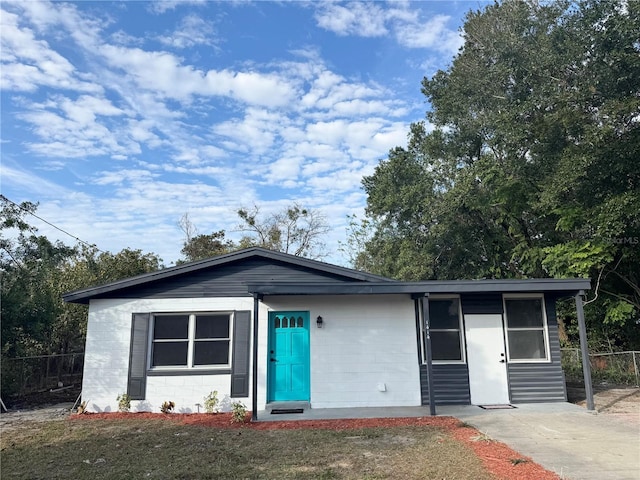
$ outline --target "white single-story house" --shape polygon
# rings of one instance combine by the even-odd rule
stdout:
[[[194,413],[214,389],[227,405],[233,401],[243,402],[254,415],[276,403],[305,402],[308,408],[427,406],[433,415],[437,405],[454,404],[486,405],[566,401],[566,388],[561,364],[555,301],[563,297],[574,297],[583,327],[581,294],[591,286],[588,279],[547,279],[401,282],[363,272],[259,248],[250,248],[210,259],[169,268],[64,295],[64,301],[89,304],[82,396],[90,411],[117,411],[119,394],[129,393],[133,411],[158,411],[164,401],[175,401],[177,412]]]

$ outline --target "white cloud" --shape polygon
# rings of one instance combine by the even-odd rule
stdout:
[[[162,14],[170,10],[175,10],[179,6],[198,5],[202,5],[206,3],[206,0],[155,0],[148,3],[148,10],[153,13],[158,14]]]
[[[12,90],[33,92],[42,86],[89,92],[98,92],[102,89],[96,84],[83,81],[77,78],[74,66],[65,58],[50,48],[48,42],[36,39],[31,29],[19,26],[19,16],[2,9],[0,17],[2,30],[1,41],[2,75],[0,75],[0,87],[4,90]]]
[[[60,94],[43,103],[30,103],[28,111],[18,114],[19,118],[31,124],[35,132],[42,140],[41,142],[28,142],[27,144],[31,150],[47,157],[80,158],[101,155],[126,155],[140,152],[139,145],[123,134],[115,124],[106,124],[97,117],[125,117],[126,112],[114,106],[107,99],[82,95],[75,101]]]
[[[125,169],[123,170],[116,170],[100,172],[95,175],[92,183],[96,185],[116,185],[118,186],[123,185],[127,182],[140,181],[144,180],[151,182],[153,179],[158,177],[158,174],[154,174],[148,170],[138,169]]]
[[[3,189],[9,187],[20,190],[26,193],[28,197],[35,198],[42,196],[56,196],[63,197],[71,194],[70,190],[60,185],[21,168],[16,165],[11,165],[7,159],[3,157],[2,168],[2,179]]]
[[[15,186],[32,184],[25,194],[42,197],[43,212],[84,239],[114,252],[128,246],[156,252],[170,261],[176,258],[183,239],[175,223],[186,210],[192,213],[200,231],[233,230],[238,221],[233,211],[240,205],[258,204],[274,211],[294,201],[330,212],[337,225],[343,225],[345,215],[361,208],[364,201],[359,182],[393,146],[405,144],[409,116],[414,107],[401,100],[391,86],[396,80],[385,79],[385,85],[342,74],[323,60],[318,47],[304,46],[284,54],[288,59],[265,62],[226,64],[221,61],[202,61],[197,51],[177,50],[217,41],[212,25],[188,14],[176,30],[163,38],[163,50],[151,50],[147,42],[116,28],[105,28],[113,19],[91,17],[83,7],[66,3],[26,2],[13,5],[7,22],[15,24],[2,51],[4,82],[5,64],[10,66],[9,89],[39,93],[31,98],[12,96],[13,115],[26,133],[23,145],[39,156],[29,160],[56,175],[76,176],[68,191],[56,190],[56,185],[14,169],[2,175]],[[359,14],[357,19],[342,11],[342,31],[349,35],[388,36],[394,38],[399,24],[419,21],[417,14],[403,4],[356,4],[342,7]],[[167,13],[179,4],[171,1],[154,9]],[[415,32],[413,43],[426,42]],[[148,32],[148,38],[157,38],[157,32]]]
[[[448,53],[455,53],[462,46],[464,42],[460,34],[447,28],[451,17],[444,15],[436,15],[427,21],[410,24],[406,24],[401,28],[396,29],[395,34],[399,43],[410,48],[426,48]]]
[[[206,72],[199,70],[192,66],[183,65],[179,58],[169,52],[146,51],[139,48],[128,48],[111,45],[102,45],[100,52],[111,66],[119,68],[133,77],[139,89],[152,91],[167,98],[189,103],[194,95],[229,97],[249,104],[273,107],[284,106],[290,103],[295,94],[294,86],[284,78],[274,73],[262,73],[253,71],[239,72],[228,70],[210,70]]]
[[[376,4],[372,2],[350,2],[346,7],[335,3],[322,3],[315,15],[319,26],[326,29],[334,32],[340,35],[355,35],[365,37],[373,37],[382,36],[388,33],[385,24],[386,16],[384,10]]]
[[[281,158],[271,163],[268,168],[268,172],[265,179],[269,183],[278,185],[278,184],[285,188],[292,188],[302,186],[302,182],[299,181],[300,168],[305,158],[301,156],[290,156]]]
[[[130,35],[122,30],[118,30],[110,35],[109,39],[110,38],[112,42],[118,45],[127,45],[142,46],[144,43],[144,39],[140,38]]]
[[[191,14],[184,17],[174,31],[158,38],[159,41],[167,46],[182,49],[192,47],[198,45],[205,45],[214,46],[218,43],[212,23],[205,20],[194,14]]]
[[[428,17],[421,10],[411,9],[410,2],[388,2],[384,8],[376,3],[351,2],[346,4],[330,3],[324,3],[318,4],[315,16],[318,26],[342,36],[350,35],[362,37],[378,37],[388,35],[391,31],[400,45],[410,48],[430,49],[448,54],[456,53],[458,49],[463,43],[463,39],[459,33],[446,27],[452,18],[441,14]]]
[[[214,134],[233,140],[235,144],[241,146],[257,155],[263,154],[273,147],[276,137],[278,129],[288,123],[287,118],[276,113],[272,113],[265,110],[250,108],[245,113],[243,120],[232,120],[220,123],[213,127]]]

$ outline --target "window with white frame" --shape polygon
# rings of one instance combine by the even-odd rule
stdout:
[[[508,355],[509,361],[543,361],[548,359],[548,347],[546,315],[544,309],[544,300],[542,296],[530,296],[526,297],[504,296],[504,303],[507,332]]]
[[[151,368],[179,368],[218,367],[230,365],[230,351],[231,313],[176,313],[174,314],[157,314],[153,316],[153,323],[151,343]]]
[[[464,362],[464,355],[462,331],[462,327],[459,298],[429,298],[428,302],[429,306],[429,318],[432,354],[433,361],[442,363],[453,362]]]

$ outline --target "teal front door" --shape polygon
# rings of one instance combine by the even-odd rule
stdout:
[[[309,380],[310,376],[309,333],[309,312],[296,311],[294,312],[269,312],[269,328],[267,368],[268,382],[268,401],[310,401]]]

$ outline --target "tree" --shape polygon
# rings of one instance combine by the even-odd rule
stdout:
[[[595,289],[587,304],[586,314],[592,331],[606,345],[630,346],[640,313],[640,200],[640,164],[636,158],[640,145],[640,49],[636,31],[640,20],[640,4],[584,0],[577,2],[501,2],[468,14],[463,29],[465,45],[448,69],[422,81],[422,90],[432,107],[426,116],[432,127],[431,131],[423,121],[412,125],[407,148],[396,148],[363,183],[367,196],[367,215],[378,227],[365,249],[371,255],[379,255],[375,273],[406,279],[427,279],[593,276]]]
[[[359,219],[355,214],[347,215],[348,223],[346,230],[347,237],[346,242],[339,241],[339,251],[348,258],[351,268],[358,270],[367,272],[375,270],[377,268],[375,264],[377,257],[374,256],[366,249],[367,245],[371,240],[376,230],[374,223],[368,218]]]
[[[238,248],[232,240],[225,239],[225,231],[221,230],[207,235],[205,234],[198,234],[185,241],[181,250],[186,262],[196,261],[232,252]],[[178,264],[183,263],[182,261],[177,261]]]
[[[117,253],[99,251],[96,247],[77,247],[77,253],[66,260],[49,278],[45,288],[56,302],[57,308],[49,342],[49,352],[54,353],[64,353],[83,350],[86,332],[87,306],[61,302],[62,294],[75,290],[108,283],[130,277],[159,270],[162,266],[162,261],[157,255],[150,253],[144,253],[138,249],[126,248]]]
[[[285,209],[284,211],[265,216],[260,214],[260,210],[256,205],[252,209],[240,208],[237,213],[242,222],[237,229],[247,234],[240,241],[240,247],[245,248],[253,246],[257,246],[294,255],[317,259],[325,256],[323,238],[330,229],[323,214],[317,211],[305,208],[297,204],[293,204]]]
[[[38,204],[27,202],[15,204],[3,196],[1,200],[2,204],[0,230],[0,244],[2,248],[0,259],[1,291],[2,295],[1,311],[2,317],[2,355],[14,356],[47,353],[51,338],[51,333],[60,309],[61,299],[55,297],[47,286],[55,273],[65,261],[76,253],[75,249],[58,242],[52,243],[46,237],[36,235],[37,230],[25,220],[25,216],[34,213]]]
[[[26,217],[35,213],[38,204],[26,202],[17,205],[3,196],[0,200],[2,207],[0,221],[0,265],[2,304],[1,348],[2,355],[11,357],[73,352],[83,350],[87,311],[85,306],[67,304],[62,301],[62,294],[74,290],[156,270],[161,267],[161,260],[153,254],[144,254],[139,250],[125,249],[116,254],[99,251],[96,247],[83,245],[68,246],[59,241],[53,242],[43,236],[37,235],[37,229],[29,224]]]

